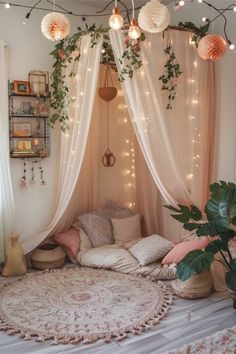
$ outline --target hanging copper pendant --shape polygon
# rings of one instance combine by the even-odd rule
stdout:
[[[106,167],[113,167],[115,163],[115,158],[113,154],[108,147],[102,158],[102,162],[105,168]]]

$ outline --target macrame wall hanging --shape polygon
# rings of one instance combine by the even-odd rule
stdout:
[[[21,178],[20,177],[19,186],[21,188],[27,188],[29,184],[31,185],[35,184],[36,180],[35,173],[35,169],[37,168],[39,172],[39,175],[40,185],[44,186],[45,184],[46,186],[46,181],[44,175],[44,170],[42,166],[42,160],[38,160],[30,161],[31,165],[30,172],[30,178],[27,177],[27,161],[26,159],[22,159],[23,161],[23,174]]]
[[[117,93],[117,89],[114,86],[112,79],[110,66],[111,65],[107,64],[105,76],[105,79],[104,86],[99,88],[98,93],[101,98],[107,102],[107,149],[104,154],[102,158],[102,162],[105,168],[106,167],[113,167],[115,163],[115,157],[113,153],[111,152],[110,147],[110,134],[109,113],[109,102],[116,97]],[[109,80],[110,78],[111,86],[109,86],[109,85]]]

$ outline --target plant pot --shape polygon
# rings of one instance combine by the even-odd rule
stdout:
[[[228,290],[232,297],[233,301],[233,308],[236,309],[236,292],[228,288]]]
[[[172,287],[176,295],[183,298],[191,299],[195,299],[205,297],[209,295],[211,293],[212,289],[212,278],[210,272],[203,272],[205,273],[197,274],[193,275],[193,276],[185,281],[183,281],[179,279],[175,279],[175,280],[171,282]]]
[[[40,270],[49,269],[53,269],[61,267],[64,265],[65,257],[65,253],[58,244],[43,244],[36,249],[31,256],[31,261],[32,267],[37,269]]]

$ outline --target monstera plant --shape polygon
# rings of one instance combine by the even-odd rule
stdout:
[[[197,236],[208,236],[210,242],[204,250],[194,250],[188,253],[177,266],[177,279],[186,280],[194,274],[198,274],[203,272],[209,270],[210,266],[214,260],[221,263],[226,269],[225,281],[227,286],[231,292],[236,292],[236,259],[233,258],[229,248],[229,243],[236,235],[236,184],[232,183],[227,183],[221,180],[221,182],[210,185],[210,197],[206,205],[204,214],[195,206],[178,205],[178,208],[170,206],[165,206],[175,213],[171,216],[183,224],[184,229],[195,232]]]

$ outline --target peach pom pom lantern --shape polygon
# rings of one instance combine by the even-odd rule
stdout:
[[[219,35],[215,34],[209,34],[202,38],[199,43],[198,48],[198,53],[201,58],[205,60],[211,60],[216,61],[220,59],[225,53],[227,46],[227,44],[224,38]]]
[[[66,37],[69,33],[70,29],[70,25],[68,20],[65,15],[56,12],[52,12],[52,13],[47,14],[43,19],[41,23],[41,29],[44,36],[48,39],[54,41],[60,40]]]

